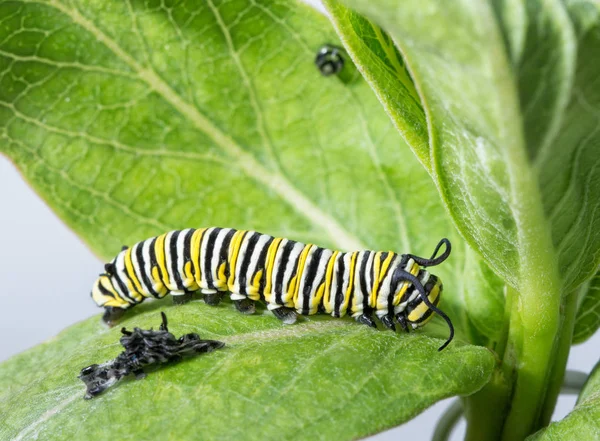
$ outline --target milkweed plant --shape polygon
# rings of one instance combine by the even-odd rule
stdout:
[[[0,149],[62,220],[102,259],[112,258],[123,246],[174,229],[216,225],[255,230],[342,250],[388,250],[427,256],[443,236],[452,242],[452,255],[435,272],[445,283],[440,306],[452,320],[456,333],[452,344],[438,353],[448,329],[439,316],[421,330],[407,334],[371,329],[348,320],[315,315],[285,327],[263,310],[242,317],[228,304],[212,308],[198,301],[172,307],[168,300],[147,302],[124,316],[123,326],[151,329],[161,308],[168,308],[170,329],[177,335],[193,332],[225,343],[225,349],[158,369],[142,380],[123,381],[94,400],[83,400],[84,386],[76,377],[81,367],[116,357],[121,327],[107,328],[97,316],[71,326],[52,340],[0,364],[0,440],[126,439],[304,439],[353,440],[402,424],[443,398],[458,397],[440,421],[433,437],[443,441],[462,414],[467,420],[466,440],[591,440],[600,438],[600,372],[564,374],[570,346],[586,341],[600,326],[600,101],[600,5],[592,0],[343,0],[324,0],[327,16],[299,2],[276,0],[85,0],[0,1]],[[561,388],[579,391],[578,403],[564,419],[549,424]],[[323,74],[314,62],[324,47],[335,48],[339,59]],[[67,302],[58,286],[49,286],[47,295]]]

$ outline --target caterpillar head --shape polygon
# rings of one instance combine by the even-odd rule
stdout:
[[[401,266],[394,275],[393,283],[399,287],[404,283],[409,283],[408,288],[402,302],[395,307],[396,319],[407,332],[410,326],[415,329],[424,325],[433,317],[433,313],[440,315],[448,325],[450,334],[447,340],[438,350],[444,349],[451,341],[454,335],[454,329],[450,318],[438,307],[443,289],[442,281],[436,276],[421,269],[416,277]],[[435,266],[441,263],[449,256],[451,249],[450,242],[446,239],[442,239],[437,246],[431,258],[427,259],[412,255],[406,255],[407,258],[411,258],[422,268]],[[445,245],[445,251],[440,256],[436,255],[442,246]]]

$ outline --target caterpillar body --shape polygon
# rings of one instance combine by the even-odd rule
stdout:
[[[105,308],[104,321],[110,324],[115,322],[125,311],[148,298],[161,298],[170,293],[178,304],[191,300],[194,292],[202,293],[206,303],[216,305],[227,291],[237,309],[246,314],[255,313],[254,301],[263,300],[275,316],[287,324],[295,323],[298,314],[307,315],[323,312],[338,318],[348,314],[358,321],[372,327],[377,327],[372,316],[373,311],[385,327],[395,330],[395,320],[406,331],[424,326],[435,312],[445,319],[450,329],[450,336],[440,350],[447,346],[453,338],[453,326],[447,315],[437,308],[443,289],[442,281],[424,268],[441,264],[450,254],[451,246],[447,239],[442,239],[429,260],[410,254],[376,251],[341,252],[251,231],[214,227],[172,231],[143,241],[123,250],[109,263],[94,284],[91,295],[97,305]],[[443,244],[445,249],[441,256],[435,257]]]

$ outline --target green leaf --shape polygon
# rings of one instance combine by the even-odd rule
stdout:
[[[245,228],[346,250],[364,248],[401,251],[428,256],[441,237],[448,237],[454,246],[451,258],[436,270],[446,286],[442,307],[454,319],[458,340],[481,340],[462,312],[465,296],[462,278],[467,248],[452,226],[430,178],[400,138],[366,82],[323,77],[313,63],[316,52],[324,44],[338,41],[325,18],[303,5],[273,1],[144,2],[64,1],[46,2],[5,2],[0,4],[0,152],[5,153],[52,208],[100,257],[111,258],[122,246],[174,228],[217,225]],[[257,401],[251,392],[270,370],[282,365],[285,376],[267,379],[273,383],[260,400],[300,396],[308,391],[290,380],[294,366],[303,366],[303,375],[318,379],[306,411],[290,405],[284,412],[297,412],[289,431],[305,424],[304,435],[312,430],[303,415],[321,415],[326,404],[338,406],[343,395],[349,397],[341,417],[354,417],[344,428],[346,438],[356,438],[400,422],[449,393],[470,393],[483,385],[491,369],[490,353],[478,348],[456,349],[465,376],[457,376],[453,356],[432,357],[435,342],[422,336],[403,338],[368,332],[342,322],[311,318],[310,325],[273,333],[269,345],[252,341],[261,330],[281,329],[272,317],[245,317],[223,310],[207,312],[197,304],[168,313],[175,326],[203,323],[202,336],[224,335],[227,328],[251,335],[240,359],[252,369],[219,368],[231,375],[217,376],[219,391],[227,389],[229,403],[237,403],[231,414],[223,411],[216,395],[205,408],[198,404],[207,397],[195,395],[202,372],[214,365],[215,358],[231,364],[231,352],[223,351],[169,368],[140,382],[123,384],[97,402],[79,402],[81,387],[73,377],[82,366],[117,354],[117,331],[106,332],[94,321],[74,327],[54,342],[18,357],[2,367],[4,402],[40,403],[36,413],[11,413],[5,430],[28,437],[42,432],[56,436],[81,424],[85,413],[89,433],[110,429],[99,421],[116,418],[114,408],[136,410],[122,414],[115,432],[128,433],[135,423],[140,430],[155,429],[155,406],[164,406],[165,425],[191,431],[210,426],[214,430],[247,430],[226,423]],[[388,404],[386,411],[363,420],[365,410],[351,394],[354,386],[344,381],[335,396],[317,374],[321,368],[306,367],[305,362],[333,342],[356,356],[333,354],[322,367],[326,373],[331,366],[360,378],[368,360],[386,367],[399,389],[378,386],[364,398]],[[456,376],[446,387],[430,389],[441,373]],[[164,379],[173,374],[194,387],[172,388]],[[197,417],[177,419],[193,395],[188,412],[206,414],[201,425]],[[447,337],[447,329],[435,321],[424,330]],[[203,317],[187,320],[178,313],[196,308]],[[156,316],[139,316],[138,326],[156,325]],[[148,387],[148,393],[128,396],[126,387]],[[52,366],[51,381],[33,381]],[[115,407],[88,411],[119,397]],[[270,436],[281,435],[283,415]],[[306,350],[292,344],[306,338]],[[34,384],[39,394],[24,388]],[[261,424],[261,437],[270,428]],[[250,419],[250,430],[260,430]],[[292,355],[283,357],[285,345]]]
[[[317,317],[289,326],[282,325],[269,313],[242,318],[230,304],[213,307],[196,302],[168,309],[169,327],[174,336],[195,331],[202,337],[227,342],[224,349],[168,366],[151,373],[143,380],[125,380],[92,400],[83,400],[84,386],[76,377],[82,367],[114,358],[120,351],[118,329],[108,329],[94,317],[71,327],[52,340],[0,364],[0,438],[25,440],[104,439],[125,439],[151,433],[153,439],[230,439],[356,439],[402,423],[438,400],[454,395],[469,395],[486,384],[494,365],[493,355],[485,348],[454,345],[438,354],[439,341],[418,334],[402,335],[374,330],[349,321]],[[141,306],[137,314],[122,323],[127,327],[156,328],[160,321],[158,307],[164,306],[166,300]]]
[[[439,2],[435,1],[349,0],[345,3],[370,17],[387,32],[396,43],[420,97],[428,126],[429,156],[432,173],[459,231],[512,288],[508,352],[504,360],[516,369],[517,384],[503,439],[519,439],[546,421],[553,406],[568,350],[559,349],[569,343],[574,319],[561,317],[561,311],[569,310],[567,295],[596,272],[600,257],[600,231],[597,227],[600,202],[600,168],[598,163],[600,91],[596,83],[600,70],[596,55],[600,44],[597,3],[572,1],[567,7],[560,1]],[[382,69],[366,55],[375,44],[364,40],[366,24],[356,28],[354,15],[334,0],[327,1],[331,15],[355,62],[380,97],[388,92],[376,78]],[[423,120],[418,110],[411,114],[381,99],[392,119]],[[421,144],[411,146],[418,155],[423,155]],[[405,84],[399,79],[396,90]]]
[[[368,85],[360,79],[349,83],[322,76],[314,65],[315,52],[325,43],[338,40],[325,18],[306,6],[265,1],[249,4],[244,0],[181,4],[171,10],[158,1],[146,4],[119,2],[6,2],[0,9],[0,109],[0,150],[11,158],[29,182],[67,224],[99,255],[109,259],[125,245],[171,229],[214,225],[256,229],[265,233],[347,250],[365,248],[400,251],[429,256],[439,239],[447,236],[454,246],[451,259],[435,271],[448,287],[442,305],[454,318],[458,339],[479,341],[463,312],[462,274],[465,246],[452,225],[429,178],[394,129]]]
[[[573,344],[577,344],[582,343],[592,336],[596,332],[600,326],[600,273],[597,273],[591,280],[588,286],[584,286],[585,290],[582,294],[582,301],[578,308],[573,336]]]
[[[562,420],[551,424],[546,428],[527,438],[528,441],[594,440],[600,438],[600,365],[596,365],[579,396],[578,401],[573,411]]]

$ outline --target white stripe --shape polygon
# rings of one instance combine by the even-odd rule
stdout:
[[[189,288],[195,282],[187,279],[184,269],[184,250],[185,236],[189,233],[191,229],[190,228],[181,231],[177,239],[176,247],[177,251],[177,269],[180,275],[180,277],[185,288]]]
[[[218,273],[220,261],[220,254],[224,239],[231,230],[232,229],[226,228],[220,231],[217,235],[215,242],[212,259],[211,260],[210,269],[212,276],[213,281],[213,285],[219,290],[227,291],[227,282],[223,283],[219,282]]]
[[[247,286],[246,287],[246,292],[254,297],[258,294],[252,286],[253,278],[256,272],[258,262],[260,255],[266,244],[272,237],[267,235],[262,234],[258,240],[252,254],[250,263],[247,270],[246,279]]]
[[[349,305],[353,316],[361,315],[363,311],[363,303],[364,297],[367,293],[363,293],[361,286],[361,274],[362,261],[366,252],[369,251],[362,251],[357,254],[356,262],[354,278],[354,298],[351,305]]]
[[[280,242],[276,253],[271,274],[271,293],[265,293],[265,297],[274,303],[276,296],[276,282],[279,271],[285,269],[281,267],[281,261],[283,252],[285,247],[290,240],[283,238]]]

